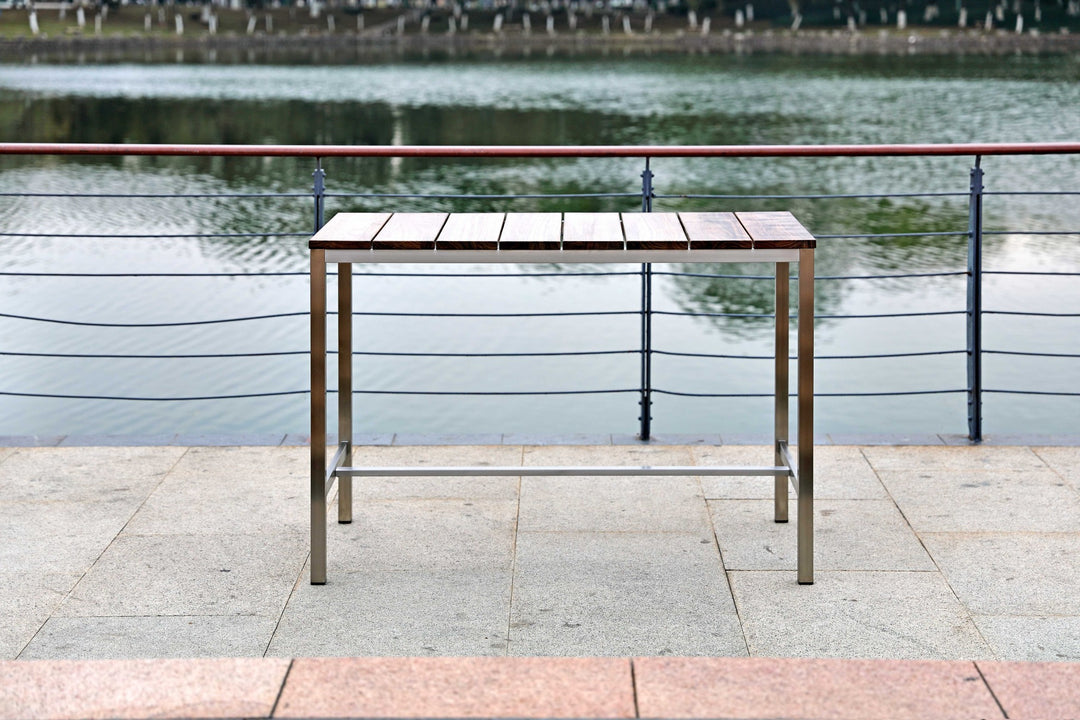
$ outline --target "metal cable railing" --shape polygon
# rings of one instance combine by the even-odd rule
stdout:
[[[878,233],[816,233],[822,241],[868,240],[883,241],[926,238],[967,238],[968,267],[949,271],[822,275],[816,281],[839,282],[965,277],[969,289],[965,308],[856,313],[818,313],[817,319],[838,321],[966,316],[967,340],[963,348],[817,355],[816,360],[857,361],[967,355],[967,382],[964,387],[817,392],[819,398],[856,398],[967,394],[969,437],[980,441],[982,393],[1076,397],[1080,392],[982,387],[981,356],[1002,355],[1038,358],[1080,358],[1080,353],[983,348],[981,330],[983,316],[1012,316],[1066,319],[1080,317],[1080,313],[982,307],[982,276],[1080,276],[1080,272],[981,269],[983,237],[1008,235],[1063,236],[1080,234],[1078,230],[983,229],[982,202],[986,196],[1075,196],[1079,191],[984,190],[982,155],[1080,154],[1080,144],[826,146],[666,147],[603,148],[591,147],[499,147],[471,148],[388,147],[65,145],[0,143],[0,155],[198,155],[314,158],[316,164],[314,189],[309,193],[84,193],[0,192],[0,198],[241,199],[314,200],[316,228],[322,224],[325,199],[454,201],[612,199],[641,198],[643,211],[652,211],[653,200],[798,201],[825,202],[843,200],[966,198],[968,205],[968,228]],[[654,356],[743,361],[773,360],[772,355],[694,352],[652,346],[651,318],[770,319],[771,313],[653,309],[651,277],[691,278],[773,282],[773,276],[688,272],[644,266],[638,271],[522,272],[518,273],[364,272],[369,277],[424,278],[641,277],[643,306],[634,309],[533,312],[443,312],[359,311],[354,315],[371,317],[471,319],[641,316],[643,331],[639,348],[520,352],[434,352],[374,350],[353,352],[361,356],[411,358],[516,358],[636,355],[642,358],[641,387],[531,390],[355,389],[357,395],[504,396],[640,394],[642,410],[642,436],[648,438],[652,394],[689,398],[763,398],[773,393],[695,392],[652,385],[650,357]],[[974,156],[969,192],[787,193],[783,194],[655,193],[649,159],[663,157],[857,157]],[[632,157],[645,159],[641,190],[581,193],[436,193],[326,192],[322,160],[333,157],[454,157],[559,158]],[[307,350],[167,353],[56,352],[0,347],[0,357],[81,359],[176,360],[303,356]],[[17,321],[100,328],[176,328],[305,317],[308,310],[242,316],[150,322],[110,322],[0,312],[0,318]],[[252,231],[223,232],[126,233],[0,231],[0,238],[249,240],[256,238],[300,238],[311,233]],[[181,272],[83,272],[2,270],[0,278],[251,278],[305,276],[304,270]],[[200,401],[303,395],[308,389],[274,390],[247,393],[152,396],[50,393],[0,389],[0,395],[29,398],[161,402]]]

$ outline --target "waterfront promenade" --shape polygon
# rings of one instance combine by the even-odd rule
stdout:
[[[326,682],[332,677],[439,677],[483,677],[496,688],[500,672],[541,684],[542,677],[563,677],[558,695],[572,698],[573,677],[594,677],[595,705],[534,706],[562,716],[716,716],[716,697],[691,708],[656,700],[685,680],[746,676],[817,689],[826,702],[825,678],[850,677],[843,687],[889,684],[960,698],[961,714],[919,701],[940,716],[985,717],[995,673],[1016,700],[1059,697],[1049,717],[1080,715],[1080,692],[1056,696],[1023,672],[1051,666],[999,664],[994,661],[1080,661],[1080,446],[1028,444],[965,446],[955,437],[907,437],[918,444],[832,444],[857,438],[822,438],[816,454],[816,585],[795,583],[795,525],[771,522],[770,478],[404,478],[356,482],[355,522],[330,526],[329,583],[315,588],[308,583],[308,452],[300,437],[250,437],[230,447],[222,438],[138,438],[117,446],[108,438],[11,438],[0,450],[0,658],[19,662],[0,663],[0,709],[43,688],[35,667],[70,679],[87,672],[198,677],[232,677],[219,664],[166,664],[162,658],[269,658],[235,665],[235,677],[269,686],[272,703],[232,714],[285,713],[283,681]],[[527,437],[433,438],[441,445],[415,445],[421,438],[378,436],[357,460],[385,465],[501,465],[770,463],[771,451],[763,444],[714,444],[720,438],[678,438],[646,446],[621,437],[574,436],[549,446]],[[502,661],[385,661],[372,670],[353,660],[329,665],[289,659],[331,656],[512,656]],[[46,666],[21,661],[156,658],[153,672],[134,664]],[[512,659],[518,656],[609,657],[582,665]],[[636,686],[625,695],[633,657],[745,658],[741,660],[635,660]],[[774,716],[810,717],[819,711],[772,707]],[[954,662],[830,663],[823,658]],[[1080,665],[1066,664],[1055,670],[1075,687]],[[491,714],[538,714],[507,709],[490,702]],[[919,716],[891,705],[891,717]],[[970,700],[955,688],[979,687]],[[803,664],[775,658],[817,658]]]

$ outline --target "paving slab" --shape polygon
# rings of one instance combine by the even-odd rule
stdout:
[[[79,660],[102,659],[230,657],[262,657],[268,645],[278,620],[278,616],[231,615],[227,616],[184,615],[180,616],[100,617],[53,617],[48,620],[21,654],[18,659],[70,659]]]
[[[140,503],[185,453],[185,448],[169,447],[93,447],[89,448],[20,448],[0,465],[0,501],[99,502],[137,499]]]
[[[562,531],[577,532],[600,531],[636,532],[696,532],[706,536],[711,530],[700,483],[693,477],[526,477],[521,479],[519,531]]]
[[[635,658],[634,665],[639,714],[643,718],[737,718],[741,719],[810,718],[825,720],[942,720],[950,718],[1004,718],[974,664],[934,661],[837,660],[831,659],[799,660],[767,658]]]
[[[494,569],[509,569],[512,563],[517,500],[420,499],[396,501],[374,501],[354,504],[353,523],[344,525],[335,524],[328,532],[328,564],[346,570]]]
[[[1080,447],[1037,447],[1032,450],[1054,471],[1059,474],[1071,484],[1074,489],[1080,490]]]
[[[1080,494],[1051,469],[1030,470],[990,469],[977,471],[956,470],[882,471],[879,476],[900,509],[917,532],[976,532],[983,531],[1080,532]]]
[[[1080,616],[975,616],[974,621],[988,643],[998,656],[1012,660],[1046,662],[1080,661]]]
[[[502,436],[502,444],[507,445],[527,446],[554,445],[611,445],[611,435],[598,433],[573,433],[551,434],[509,433]]]
[[[216,535],[126,536],[118,538],[92,567],[55,614],[62,616],[219,615],[274,615],[281,611],[299,574],[308,551],[308,539],[305,535],[280,533],[276,535]]]
[[[978,666],[1010,720],[1018,720],[1080,717],[1080,663],[1020,663],[978,662]]]
[[[87,718],[192,718],[269,717],[289,666],[289,660],[265,659],[219,659],[194,660],[60,661],[0,661],[0,717],[4,720]]]
[[[79,580],[81,574],[44,573],[38,572],[13,573],[5,571],[0,572],[0,660],[15,659]]]
[[[293,665],[274,716],[283,717],[406,717],[633,718],[635,713],[630,663],[627,659],[571,658],[474,658],[467,660],[444,658],[405,658],[395,659],[351,658],[339,660],[325,659],[298,659]]]
[[[1,463],[16,452],[16,449],[11,447],[4,447],[0,446],[0,463]]]
[[[689,448],[676,446],[626,445],[622,446],[552,446],[524,447],[523,464],[529,466],[590,466],[594,465],[609,466],[621,465],[634,466],[687,466],[692,464],[692,456]]]
[[[1077,590],[1077,579],[1080,575],[1080,533],[1059,534],[1043,533],[925,533],[920,537],[959,599],[976,615],[1080,615],[1080,594]]]
[[[782,571],[735,571],[728,573],[751,656],[853,658],[930,659],[966,659],[994,657],[967,612],[937,572],[816,572],[814,585],[797,585],[794,570]]]
[[[815,500],[815,570],[915,570],[934,571],[936,567],[917,537],[893,503],[887,500]],[[773,519],[773,504],[771,500],[713,500],[709,504],[725,567],[729,570],[782,570],[795,568],[797,563],[797,527],[794,503],[789,508],[791,522],[777,524]]]
[[[400,478],[357,478],[353,480],[354,498],[357,502],[373,499],[449,498],[492,499],[505,499],[516,498],[518,490],[518,477],[447,477],[437,478],[404,477]],[[439,467],[488,466],[515,467],[521,465],[522,447],[496,445],[476,447],[460,446],[439,446],[431,447],[409,446],[367,447],[357,449],[352,462],[358,466],[416,466]]]
[[[815,497],[826,499],[886,499],[887,495],[872,468],[858,447],[843,446],[817,446],[815,450]],[[708,498],[737,499],[771,498],[773,491],[772,477],[702,477],[702,483]],[[773,450],[768,446],[723,446],[716,448],[691,448],[696,465],[774,465]],[[792,455],[797,458],[797,447],[791,446]],[[791,492],[795,493],[797,489],[792,481]]]
[[[994,447],[977,445],[966,447],[941,446],[937,447],[866,447],[861,450],[876,471],[943,470],[1041,470],[1047,466],[1029,447]]]
[[[931,433],[830,433],[829,438],[834,444],[852,446],[903,446],[907,445],[924,446],[942,445],[947,441],[940,435]]]
[[[510,636],[510,655],[570,655],[603,656],[626,654],[633,651],[651,654],[708,655],[746,655],[746,647],[713,539],[700,534],[590,533],[551,533],[521,532],[518,537]]]
[[[308,582],[309,572],[306,568],[288,603],[267,652],[274,656],[442,656],[505,655],[510,599],[511,578],[510,571],[466,570],[347,571],[331,564],[326,585],[313,586]]]
[[[189,449],[151,494],[124,531],[128,534],[153,535],[169,534],[212,535],[271,533],[282,531],[304,532],[310,524],[310,469],[307,448],[250,447],[198,447]]]
[[[45,573],[84,573],[118,535],[132,516],[141,501],[136,497],[115,497],[111,501],[95,502],[0,502],[0,567],[4,572],[32,574]]]

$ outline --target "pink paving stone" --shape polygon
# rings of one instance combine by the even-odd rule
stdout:
[[[1080,663],[1045,663],[989,662],[979,661],[977,664],[1010,719],[1019,720],[1038,718],[1045,720],[1055,720],[1065,718],[1080,718]]]
[[[639,708],[641,718],[814,718],[824,720],[922,719],[999,718],[1004,717],[972,662],[741,658],[646,658],[633,660]]]
[[[274,717],[477,717],[626,718],[635,717],[630,661],[624,658],[439,658],[373,658],[297,659],[291,671]]]
[[[66,720],[70,718],[165,718],[268,717],[271,711],[289,667],[289,659],[247,659],[52,661],[0,661],[0,717],[4,720]]]

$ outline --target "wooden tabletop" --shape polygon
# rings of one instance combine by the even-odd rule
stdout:
[[[788,212],[735,212],[613,213],[339,213],[310,239],[310,249],[341,250],[562,250],[700,250],[799,249],[816,247],[815,238]]]

